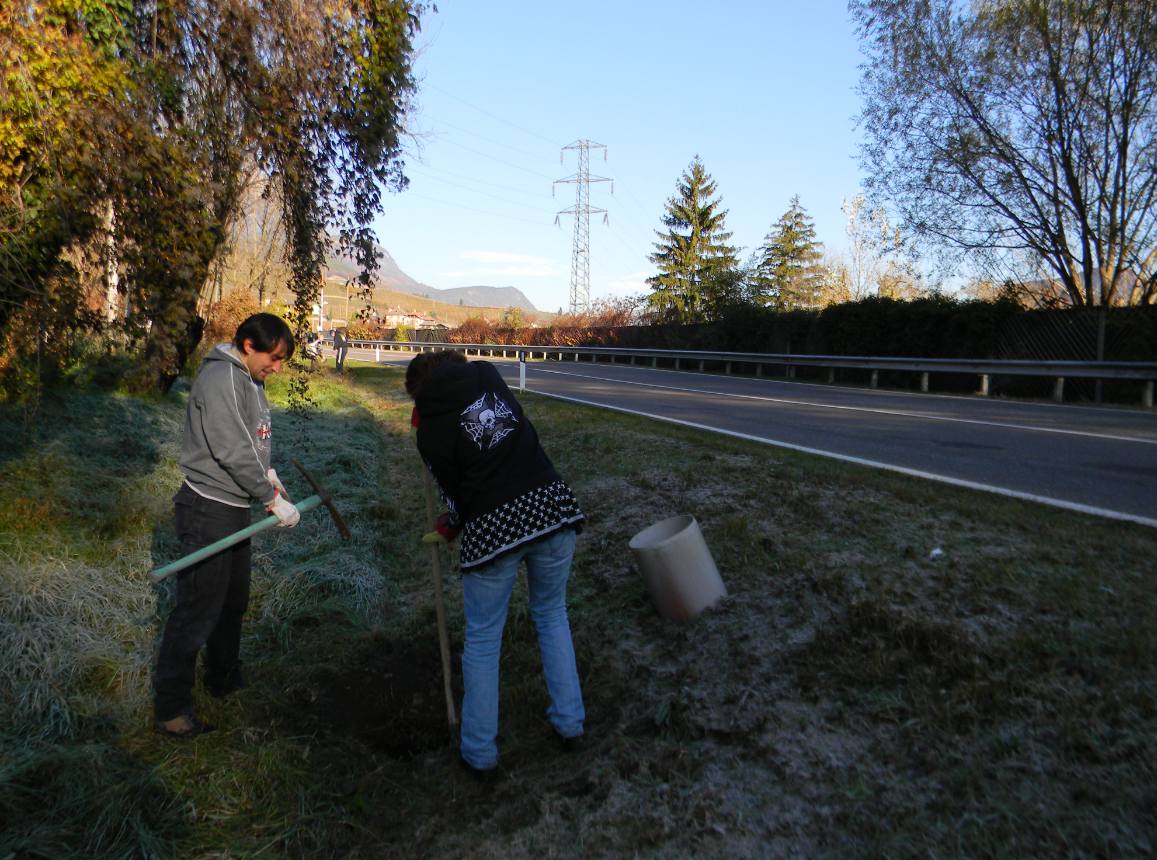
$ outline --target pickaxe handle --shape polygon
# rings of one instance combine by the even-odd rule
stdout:
[[[291,462],[299,471],[311,486],[322,502],[328,509],[343,540],[349,540],[351,535],[344,520],[333,503],[329,493],[319,483],[302,465],[296,458],[291,458]]]
[[[438,545],[430,544],[430,554],[437,629],[442,668],[443,685],[451,745],[456,744],[459,725],[452,692],[450,651],[444,601],[440,549]],[[428,470],[423,462],[422,467],[422,475],[428,524],[428,529],[434,529],[436,525],[433,484]]]
[[[271,515],[266,518],[200,549],[178,560],[152,571],[150,575],[154,582],[159,582],[218,552],[243,541],[262,531],[277,525],[279,521],[277,516]],[[305,513],[324,503],[325,499],[320,495],[313,495],[295,505],[299,513]]]

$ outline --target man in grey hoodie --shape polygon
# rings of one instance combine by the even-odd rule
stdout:
[[[176,529],[184,556],[250,525],[250,503],[257,501],[279,518],[281,527],[293,527],[301,517],[270,463],[272,434],[270,413],[263,380],[279,371],[294,351],[294,337],[284,319],[260,312],[242,322],[231,343],[217,344],[203,361],[189,393],[180,464],[185,480],[174,498]],[[170,736],[191,737],[210,729],[193,714],[192,701],[197,656],[204,647],[203,680],[211,696],[222,697],[244,686],[239,657],[242,618],[248,603],[251,564],[250,541],[246,540],[195,564],[178,575],[176,605],[167,619],[154,674],[154,711],[156,731]]]

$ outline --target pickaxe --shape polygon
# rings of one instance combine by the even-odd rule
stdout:
[[[270,516],[198,550],[178,560],[152,571],[150,575],[154,582],[159,582],[200,561],[249,538],[258,533],[278,524],[279,520],[274,514]],[[321,505],[326,505],[343,540],[349,540],[350,533],[343,519],[332,502],[330,494],[308,473],[297,459],[291,459],[292,464],[298,469],[316,493],[296,504],[298,511],[303,514]]]
[[[452,747],[458,740],[459,723],[452,694],[450,651],[444,601],[440,549],[438,545],[430,544],[430,551],[436,620],[442,668],[442,673],[445,703],[450,731],[450,742]],[[436,524],[433,484],[429,471],[423,462],[421,467],[428,529],[435,530]]]

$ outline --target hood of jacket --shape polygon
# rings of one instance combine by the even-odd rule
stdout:
[[[457,415],[465,405],[472,401],[482,387],[482,362],[470,362],[468,363],[447,364],[438,368],[426,379],[418,393],[415,404],[423,418],[436,418],[451,414]]]

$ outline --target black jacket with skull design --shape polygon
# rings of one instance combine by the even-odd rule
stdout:
[[[460,563],[463,572],[485,565],[504,553],[563,528],[578,528],[584,517],[569,487],[558,475],[540,443],[536,431],[495,367],[485,360],[439,366],[424,384],[414,403],[418,414],[417,447],[437,482],[445,503],[462,525]]]

